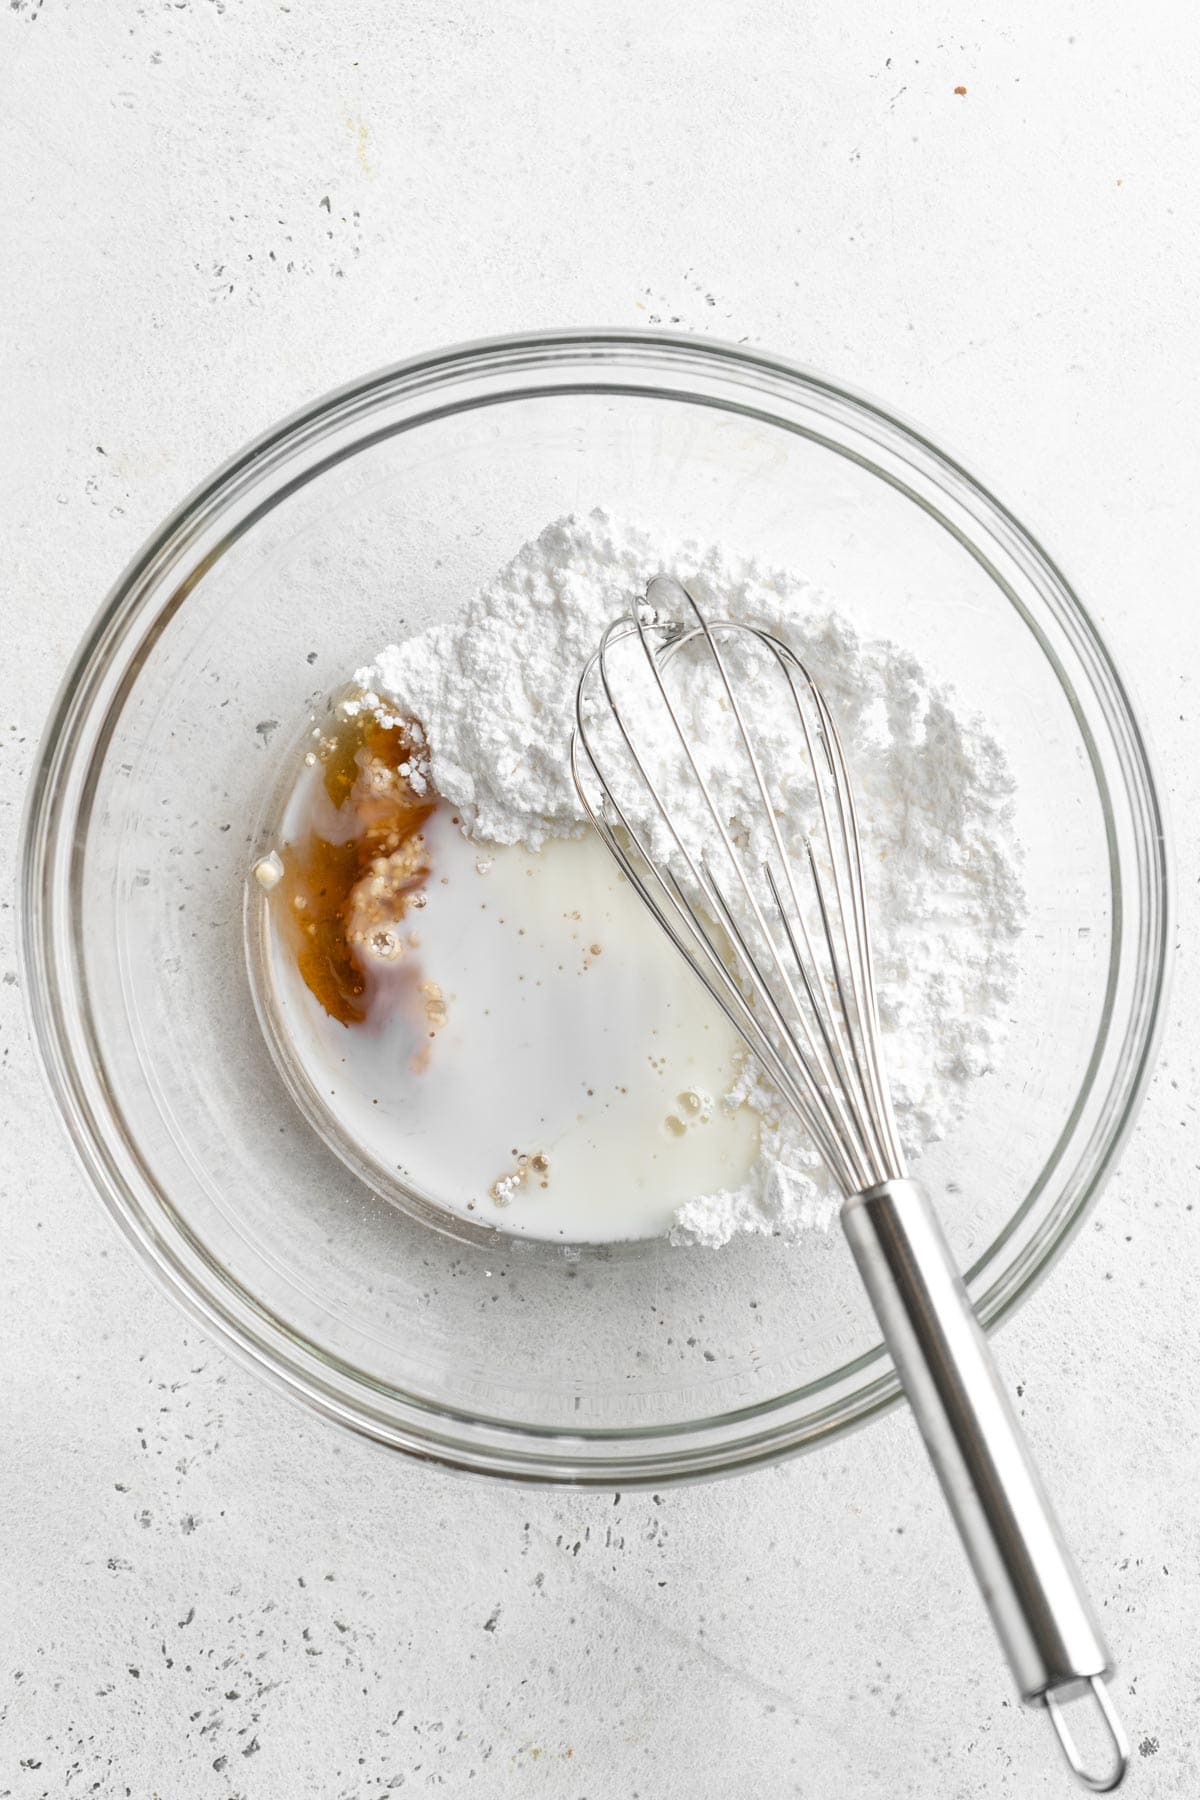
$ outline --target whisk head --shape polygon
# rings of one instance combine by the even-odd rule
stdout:
[[[800,1118],[845,1195],[907,1175],[883,1060],[858,816],[842,744],[824,695],[797,655],[766,630],[731,620],[707,620],[688,588],[662,575],[649,584],[645,604],[610,625],[579,680],[571,757],[575,783],[592,823],[637,892]]]

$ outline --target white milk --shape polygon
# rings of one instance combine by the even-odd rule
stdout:
[[[540,852],[483,848],[466,840],[442,805],[425,827],[431,869],[424,907],[410,912],[402,930],[416,935],[394,980],[395,1001],[376,1000],[366,1022],[346,1027],[331,1019],[303,985],[287,943],[272,933],[271,956],[276,1022],[338,1131],[366,1159],[451,1212],[514,1234],[568,1242],[599,1242],[656,1236],[669,1229],[676,1206],[695,1195],[742,1184],[758,1155],[758,1117],[744,1105],[732,1111],[721,1104],[742,1055],[737,1035],[649,918],[597,839],[553,840]]]

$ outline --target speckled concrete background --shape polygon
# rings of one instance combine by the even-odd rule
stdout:
[[[1200,1785],[1198,1317],[1196,843],[1197,757],[1197,44],[1189,7],[1048,1],[1035,8],[731,0],[449,6],[438,0],[9,0],[0,15],[4,279],[0,472],[4,541],[0,856],[12,864],[25,772],[67,654],[107,585],[150,528],[216,461],[278,415],[365,368],[441,341],[542,324],[670,324],[774,347],[879,392],[953,445],[1048,537],[1093,602],[1146,707],[1179,828],[1180,957],[1161,1069],[1123,1166],[1068,1260],[1001,1337],[1000,1356],[1121,1660],[1119,1690],[1135,1739],[1131,1793],[1183,1797]],[[735,1800],[762,1793],[881,1800],[1065,1794],[1045,1722],[1019,1713],[906,1417],[779,1471],[705,1489],[623,1497],[496,1490],[388,1459],[290,1410],[193,1333],[123,1251],[66,1153],[26,1043],[6,894],[0,919],[3,1157],[0,1796],[359,1800],[396,1791],[605,1800]]]

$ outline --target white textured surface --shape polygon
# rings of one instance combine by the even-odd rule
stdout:
[[[396,355],[480,333],[554,323],[676,324],[776,348],[880,393],[944,438],[1045,534],[1093,601],[1147,711],[1178,826],[1180,956],[1161,1068],[1122,1167],[1067,1261],[1001,1337],[999,1354],[1122,1663],[1119,1689],[1135,1740],[1131,1793],[1185,1796],[1200,1783],[1196,1386],[1197,1136],[1197,620],[1196,43],[1190,9],[1178,4],[964,8],[795,5],[774,0],[451,7],[433,1],[11,0],[0,14],[0,230],[5,247],[0,506],[4,535],[2,857],[11,863],[25,770],[68,652],[109,582],[155,522],[228,450],[308,397]],[[0,1795],[348,1800],[433,1789],[580,1800],[1040,1796],[1067,1792],[1042,1721],[1020,1716],[906,1417],[757,1478],[651,1498],[496,1490],[388,1459],[289,1410],[195,1334],[134,1266],[78,1177],[51,1116],[25,1039],[6,894],[1,921],[3,1504],[0,1514]]]

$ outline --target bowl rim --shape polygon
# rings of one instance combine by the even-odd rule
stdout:
[[[1104,1116],[1088,1141],[1096,1147],[1073,1200],[1035,1256],[1043,1231],[975,1302],[988,1329],[1005,1319],[1054,1265],[1094,1204],[1137,1117],[1161,1032],[1170,962],[1173,883],[1165,813],[1144,728],[1129,690],[1082,600],[1038,539],[959,461],[899,413],[859,390],[785,358],[740,345],[678,333],[607,327],[542,331],[481,338],[403,358],[326,393],[259,434],[196,487],[146,540],[106,596],[79,644],[49,711],[29,780],[21,832],[18,941],[22,986],[33,1040],[54,1105],[84,1173],[142,1262],[183,1308],[241,1361],[314,1410],[376,1442],[462,1471],[603,1487],[665,1484],[769,1463],[867,1422],[898,1402],[900,1387],[880,1346],[841,1368],[829,1381],[873,1366],[877,1372],[849,1397],[790,1421],[786,1408],[814,1385],[683,1426],[595,1428],[581,1433],[466,1414],[406,1394],[409,1416],[400,1424],[371,1401],[365,1380],[352,1404],[329,1379],[329,1363],[244,1292],[240,1316],[201,1285],[145,1215],[86,1101],[78,1046],[72,1042],[61,963],[71,911],[53,885],[56,858],[68,860],[70,901],[77,899],[84,845],[82,835],[62,849],[62,786],[75,769],[90,712],[124,628],[138,620],[153,585],[231,505],[242,487],[388,390],[433,391],[470,372],[537,370],[594,357],[600,391],[618,391],[623,384],[598,378],[621,353],[648,358],[647,393],[655,361],[748,384],[754,377],[843,403],[922,453],[937,478],[1022,562],[1038,570],[1045,599],[1079,655],[1110,727],[1135,817],[1143,922],[1137,959],[1142,998],[1110,1083]],[[147,651],[196,583],[178,583],[154,615],[133,668],[108,698],[104,718],[113,722]],[[965,1275],[971,1281],[1032,1206],[1071,1134],[1080,1101],[1021,1209]],[[109,734],[104,732],[93,747],[75,806],[83,814]],[[1107,784],[1095,770],[1109,830],[1114,902],[1122,900]],[[735,1438],[709,1440],[708,1428],[743,1426]],[[1110,989],[1121,950],[1114,928],[1110,964]],[[178,1229],[168,1196],[145,1176]],[[532,391],[516,387],[498,399],[516,401]],[[1051,661],[1057,662],[1037,627],[1027,619]],[[665,387],[666,399],[690,397]],[[305,482],[325,465],[304,470]]]

